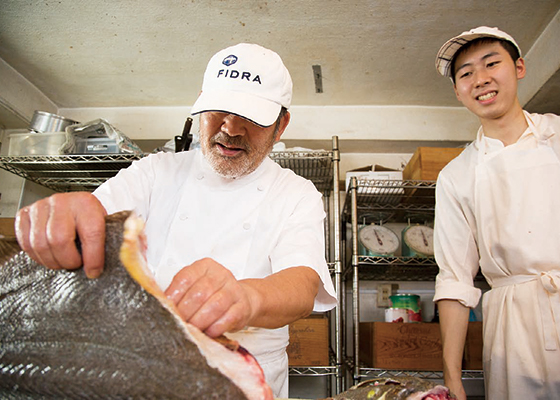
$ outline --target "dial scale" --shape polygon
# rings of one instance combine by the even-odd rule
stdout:
[[[359,244],[360,244],[359,254],[370,256],[393,256],[399,246],[399,238],[392,230],[381,225],[370,224],[361,228],[358,233]]]
[[[406,257],[434,257],[434,250],[433,241],[434,231],[431,227],[424,225],[410,225],[402,231],[402,255]]]

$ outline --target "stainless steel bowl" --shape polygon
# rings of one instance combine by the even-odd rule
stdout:
[[[29,127],[30,130],[40,133],[53,132],[63,132],[67,126],[78,124],[79,122],[54,114],[42,111],[35,111],[30,124]]]

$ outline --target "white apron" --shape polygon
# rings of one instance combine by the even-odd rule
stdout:
[[[560,399],[560,234],[560,161],[546,140],[554,133],[549,130],[541,133],[526,114],[530,131],[534,133],[538,143],[535,147],[525,138],[487,156],[485,138],[479,141],[479,160],[476,171],[475,192],[475,210],[478,229],[478,243],[481,269],[492,288],[483,298],[484,332],[484,363],[486,396],[487,400],[518,399]]]
[[[257,252],[254,248],[256,242],[255,231],[263,208],[262,203],[268,194],[268,190],[275,175],[265,174],[265,170],[261,168],[251,175],[230,183],[225,190],[220,177],[214,173],[200,155],[197,160],[199,164],[195,173],[191,173],[183,184],[193,190],[183,191],[176,208],[178,217],[174,219],[185,223],[171,223],[169,227],[161,264],[155,271],[156,279],[161,288],[167,287],[175,275],[183,266],[205,257],[210,257],[222,264],[227,266],[237,279],[267,276],[270,272],[269,258],[250,258]],[[288,326],[276,329],[267,329],[251,327],[234,333],[225,333],[226,336],[236,340],[256,358],[262,369],[275,397],[288,397],[288,357],[285,349],[288,343]],[[235,213],[231,213],[231,204],[240,204],[235,208]],[[246,271],[247,265],[251,265],[252,271]],[[230,213],[227,221],[223,216]]]

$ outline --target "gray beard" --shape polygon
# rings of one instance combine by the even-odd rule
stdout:
[[[250,160],[246,159],[238,164],[234,165],[225,165],[226,161],[211,152],[207,155],[203,150],[203,153],[207,160],[209,164],[215,173],[223,178],[230,179],[236,179],[249,174],[255,170],[259,165],[251,165]]]
[[[252,149],[242,140],[238,140],[231,138],[224,134],[218,134],[208,141],[208,139],[201,140],[201,148],[204,156],[215,173],[224,178],[229,179],[236,179],[247,175],[255,171],[262,163],[272,150],[274,143],[274,137],[270,142],[268,148],[261,151],[256,151]],[[228,159],[219,155],[213,146],[219,141],[224,144],[231,144],[241,148],[245,149],[246,153],[239,159]]]
[[[210,150],[203,145],[201,147],[204,156],[215,173],[220,176],[227,179],[236,179],[248,175],[257,169],[272,150],[272,146],[269,146],[268,151],[265,151],[264,154],[254,154],[253,160],[246,155],[242,159],[230,161]]]

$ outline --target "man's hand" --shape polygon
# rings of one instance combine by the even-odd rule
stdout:
[[[83,192],[74,192],[52,195],[18,211],[16,218],[15,228],[18,241],[23,250],[27,252],[31,258],[50,269],[76,269],[83,265],[86,275],[91,278],[99,277],[104,267],[105,221],[106,211],[98,200],[91,193]],[[78,234],[81,244],[81,255],[76,246],[75,241]]]
[[[165,292],[168,298],[177,305],[180,314],[184,319],[212,337],[217,337],[224,333],[237,331],[245,327],[252,316],[252,290],[235,279],[232,273],[212,259],[206,258],[195,262],[179,271]]]
[[[181,316],[188,322],[196,326],[211,337],[216,337],[228,332],[235,332],[247,326],[252,326],[273,329],[284,326],[311,313],[321,282],[317,273],[309,267],[294,267],[283,270],[261,279],[250,279],[236,280],[232,273],[222,265],[211,259],[207,258],[195,262],[179,271],[165,292],[166,296],[178,307]]]
[[[465,391],[462,382],[447,382],[446,380],[445,384],[450,390],[452,394],[456,396],[457,400],[467,400],[466,392]]]

